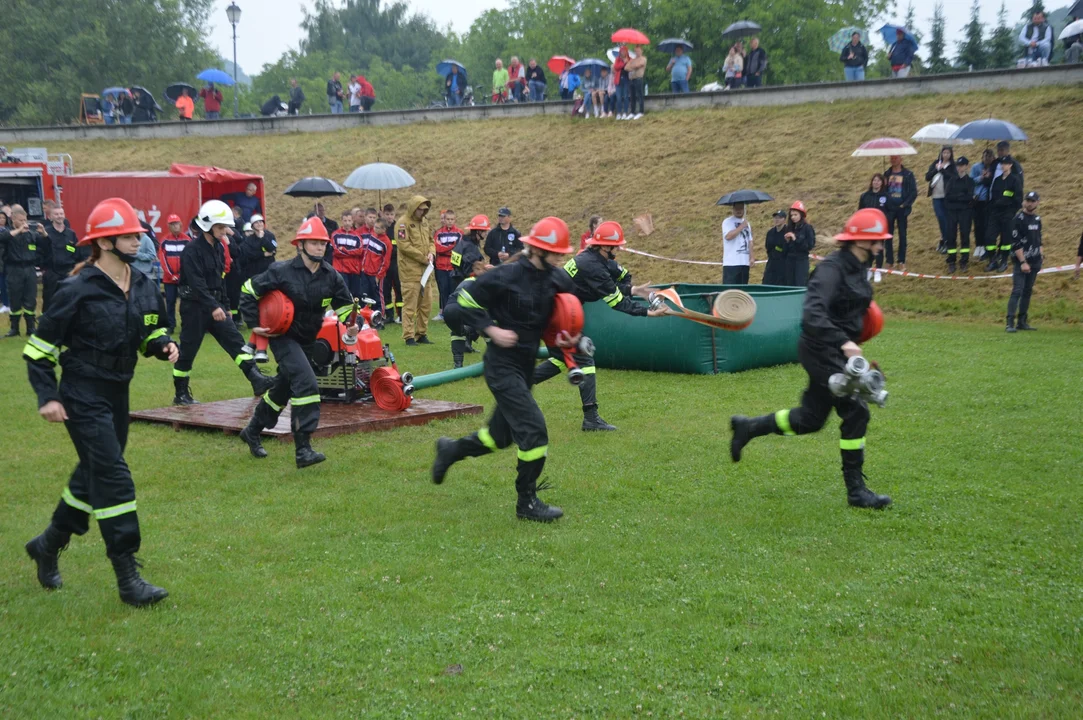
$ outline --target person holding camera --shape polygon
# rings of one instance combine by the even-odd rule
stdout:
[[[29,223],[26,210],[19,206],[14,206],[11,214],[12,228],[0,232],[0,253],[3,257],[3,265],[5,269],[10,300],[10,331],[3,337],[16,337],[20,335],[19,325],[20,318],[24,318],[28,337],[35,331],[37,296],[37,283],[36,266],[39,261],[39,246],[48,242],[44,227],[39,223]]]

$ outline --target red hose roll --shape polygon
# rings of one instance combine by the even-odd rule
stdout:
[[[864,317],[862,331],[857,344],[861,344],[875,337],[882,331],[884,324],[884,319],[882,311],[876,302],[872,301]]]
[[[370,379],[370,388],[374,399],[378,407],[385,410],[396,412],[408,409],[412,402],[412,397],[404,394],[404,383],[398,371],[391,367],[384,366],[376,369],[372,372]]]
[[[273,290],[259,299],[260,326],[268,329],[271,334],[276,335],[285,334],[291,326],[294,316],[294,306],[291,300],[281,290]]]

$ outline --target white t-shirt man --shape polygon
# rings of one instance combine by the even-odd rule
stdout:
[[[749,224],[731,239],[727,240],[727,236],[738,228],[745,219],[736,217],[731,215],[723,220],[722,226],[723,246],[723,266],[751,266],[752,258],[752,245],[753,239],[751,226]]]
[[[349,99],[349,105],[352,107],[360,107],[362,103],[361,100],[361,85],[355,80],[348,85]]]

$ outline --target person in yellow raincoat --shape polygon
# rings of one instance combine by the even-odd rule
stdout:
[[[409,346],[420,344],[432,344],[426,335],[431,309],[432,294],[429,289],[437,284],[432,276],[423,288],[421,281],[427,267],[433,260],[432,230],[426,220],[426,216],[431,207],[431,202],[422,196],[413,196],[406,205],[405,212],[396,224],[395,237],[398,249],[398,263],[403,295],[402,325],[405,344]]]

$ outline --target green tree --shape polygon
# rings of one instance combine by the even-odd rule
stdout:
[[[971,15],[969,23],[964,27],[964,40],[958,44],[958,53],[955,65],[960,69],[983,70],[988,64],[988,54],[984,37],[984,26],[980,20],[980,0],[974,0],[971,9]]]
[[[80,93],[97,93],[107,85],[144,85],[160,99],[166,85],[184,79],[194,80],[195,75],[213,62],[214,55],[205,43],[203,28],[212,0],[79,0],[5,0],[0,36],[3,60],[0,64],[0,122],[15,125],[71,122],[77,117]]]
[[[1008,23],[1005,5],[1003,1],[997,16],[997,25],[990,36],[988,48],[989,68],[1002,68],[1013,67],[1016,63],[1018,55],[1014,30]]]
[[[946,44],[945,39],[945,19],[942,2],[937,2],[934,7],[934,14],[931,20],[931,27],[930,38],[927,46],[929,50],[928,67],[931,73],[942,73],[947,71],[950,67],[945,55]]]

